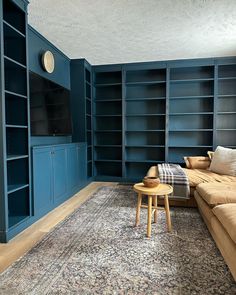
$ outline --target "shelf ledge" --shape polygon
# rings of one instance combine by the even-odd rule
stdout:
[[[11,91],[5,90],[5,93],[10,95],[17,96],[23,98],[28,99],[28,97],[24,95],[16,93]]]
[[[141,86],[152,85],[165,84],[166,82],[166,80],[158,80],[154,81],[143,81],[137,82],[139,81],[135,82],[126,82],[126,86]]]
[[[25,125],[18,125],[6,124],[6,126],[5,124],[6,128],[15,128],[26,129],[29,127]]]
[[[24,65],[21,63],[5,55],[4,54],[4,58],[9,61],[25,69],[27,68],[26,65]]]
[[[3,23],[13,30],[20,35],[25,38],[26,37],[25,34],[24,34],[17,29],[6,21],[4,20],[3,19]]]
[[[8,194],[14,193],[15,192],[19,190],[21,190],[25,188],[29,187],[29,184],[19,184],[15,185],[8,185]]]
[[[7,161],[9,161],[21,159],[27,158],[30,156],[26,155],[8,155],[7,157]]]

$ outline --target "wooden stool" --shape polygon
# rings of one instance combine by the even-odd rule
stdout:
[[[156,224],[157,220],[158,209],[163,210],[165,210],[166,214],[167,227],[169,232],[171,231],[171,222],[169,206],[168,195],[172,193],[174,191],[173,190],[172,186],[165,184],[160,184],[156,187],[155,188],[151,188],[145,187],[143,183],[138,183],[133,186],[134,191],[138,193],[138,200],[136,212],[136,225],[137,227],[140,223],[140,214],[141,208],[145,208],[148,209],[147,228],[147,237],[150,238],[151,236],[151,226],[152,216],[154,212],[154,221]],[[165,208],[159,207],[157,205],[157,197],[160,196],[164,196],[164,198]],[[147,194],[148,198],[148,205],[143,205],[142,202],[142,196]]]

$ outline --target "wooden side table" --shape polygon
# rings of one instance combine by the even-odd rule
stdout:
[[[160,184],[156,187],[155,188],[151,188],[145,187],[143,183],[138,183],[133,186],[134,191],[138,193],[138,201],[136,211],[136,225],[137,227],[140,223],[140,214],[141,208],[145,208],[148,209],[147,228],[147,237],[150,238],[151,236],[151,227],[152,215],[154,212],[154,221],[156,224],[157,220],[158,209],[163,210],[163,208],[157,206],[157,197],[160,196],[164,196],[165,209],[166,215],[167,226],[169,233],[171,230],[171,220],[170,215],[169,204],[168,195],[172,193],[173,189],[171,185],[165,184]],[[148,198],[148,205],[143,205],[142,202],[142,196],[147,194]]]

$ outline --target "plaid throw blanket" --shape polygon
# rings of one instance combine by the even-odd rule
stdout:
[[[187,177],[184,171],[180,165],[172,164],[158,164],[158,169],[160,181],[161,183],[165,183],[171,185],[173,188],[173,196],[180,198],[187,199],[191,198],[190,197],[190,191],[189,182]]]

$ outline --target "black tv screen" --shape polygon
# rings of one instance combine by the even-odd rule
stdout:
[[[30,104],[31,126],[31,135],[36,136],[41,136],[70,135],[72,132],[72,128],[70,106],[70,91],[67,89],[42,77],[31,72],[30,75]]]

